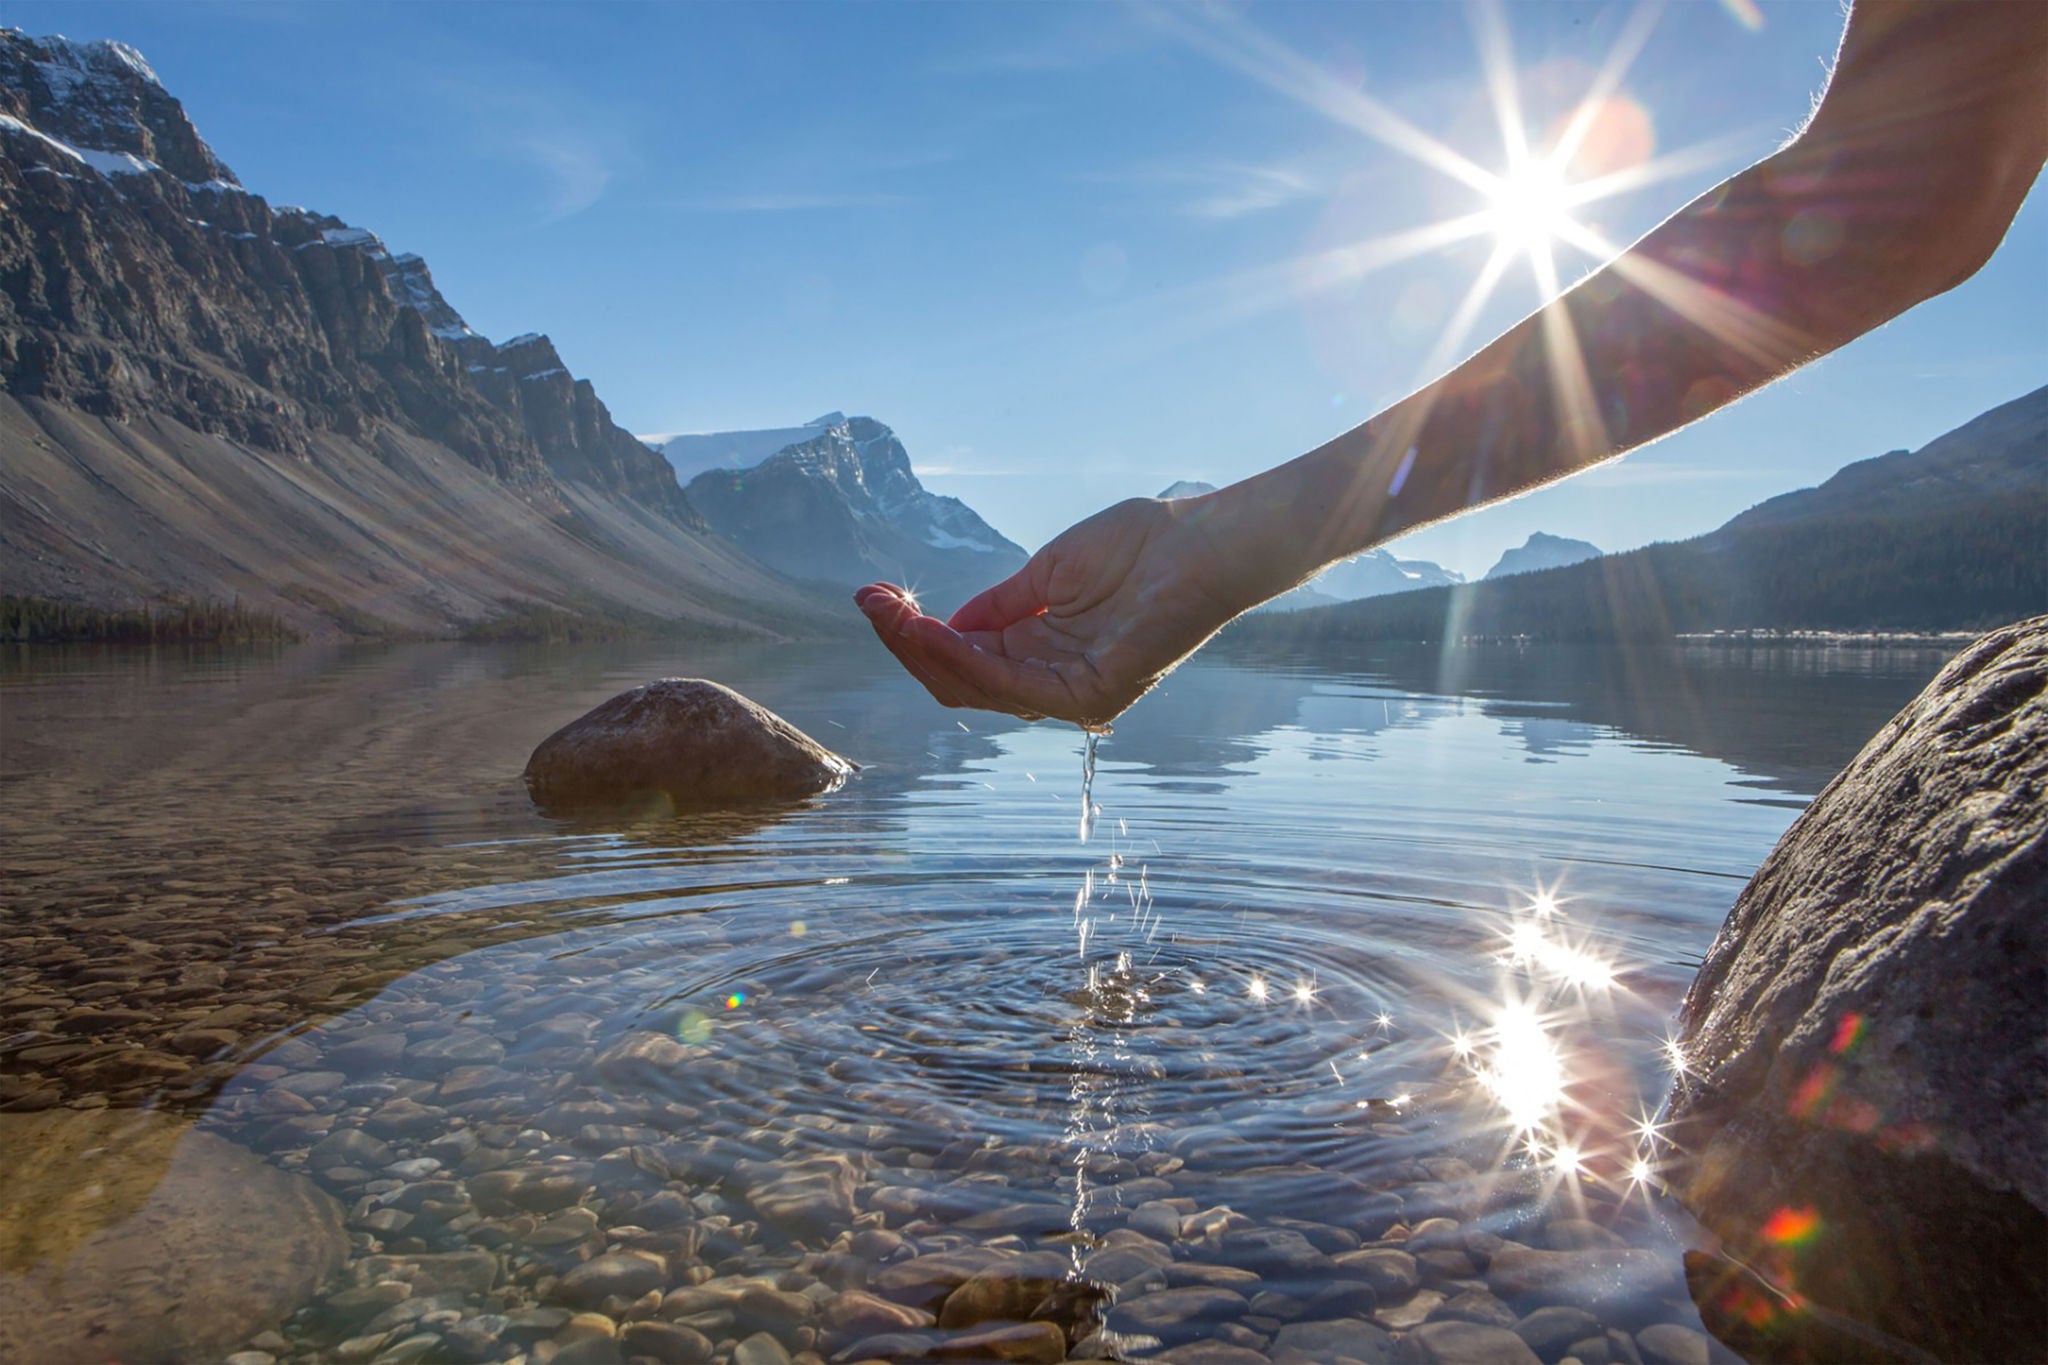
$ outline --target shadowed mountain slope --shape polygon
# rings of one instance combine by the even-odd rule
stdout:
[[[2048,611],[2048,387],[1994,409],[1915,452],[1893,454],[1850,466],[1820,487],[1769,500],[1695,540],[1651,546],[1562,568],[1235,623],[1230,634],[1250,644],[1356,639],[1429,641],[1520,636],[1557,640],[1651,639],[1718,630],[1976,631]]]
[[[624,611],[721,629],[774,633],[822,627],[832,609],[709,534],[664,461],[615,424],[589,383],[571,375],[547,338],[532,334],[498,345],[472,331],[435,288],[425,263],[334,217],[272,205],[241,187],[132,48],[0,32],[0,452],[0,582],[10,592],[114,608],[170,594],[243,599],[321,635],[370,617],[405,631],[442,635],[521,607]]]

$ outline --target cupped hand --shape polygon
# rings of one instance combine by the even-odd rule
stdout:
[[[1121,713],[1249,602],[1233,602],[1229,559],[1191,501],[1136,499],[1117,504],[1069,529],[1040,549],[1019,572],[968,601],[947,621],[923,614],[911,592],[886,582],[861,588],[854,597],[885,645],[942,705],[1001,711],[1034,719],[1052,717],[1100,727]]]

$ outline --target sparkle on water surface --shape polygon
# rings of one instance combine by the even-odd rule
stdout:
[[[205,1123],[290,1169],[311,1170],[306,1122],[359,1129],[386,1108],[429,1107],[458,1133],[497,1133],[504,1159],[582,1177],[606,1230],[630,1227],[647,1150],[690,1170],[847,1153],[884,1188],[945,1201],[946,1219],[1024,1219],[1046,1208],[1079,1256],[1122,1228],[1166,1171],[1176,1192],[1249,1220],[1323,1219],[1383,1196],[1406,1201],[1407,1229],[1441,1212],[1540,1246],[1547,1217],[1585,1215],[1678,1264],[1659,1178],[1664,1143],[1651,1116],[1681,1057],[1667,1055],[1669,1010],[1744,875],[1792,816],[1719,762],[1534,708],[1429,695],[1368,675],[1190,665],[1100,742],[1096,777],[1077,793],[1076,734],[977,716],[967,728],[879,682],[852,685],[839,663],[777,688],[774,674],[723,674],[786,715],[847,731],[845,750],[872,765],[842,793],[778,818],[582,828],[540,823],[523,804],[406,836],[454,846],[456,877],[330,933],[362,974],[397,940],[457,944],[334,1014],[317,1011],[215,1098]],[[387,1228],[381,1171],[332,1188],[356,1220],[361,1255],[475,1249],[462,1226]],[[552,680],[523,727],[538,734],[630,680],[680,670],[664,659],[597,682]],[[744,1185],[691,1175],[697,1215],[753,1222]],[[447,694],[426,706],[366,662],[361,695],[449,725]],[[395,1140],[405,1160],[450,1160],[444,1131]],[[498,693],[480,692],[472,735],[506,731]],[[506,1274],[529,1286],[543,1264],[515,1247]],[[467,754],[443,790],[471,790],[478,762]],[[398,1064],[362,1061],[397,1039],[407,1048]],[[1093,817],[1080,843],[1075,798]]]

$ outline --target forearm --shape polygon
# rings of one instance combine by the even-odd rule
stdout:
[[[1234,486],[1189,509],[1239,566],[1231,585],[1252,602],[1295,585],[1328,563],[1433,522],[1564,477],[1657,439],[1867,331],[1972,274],[2001,237],[2041,166],[2039,89],[2002,89],[1976,71],[1914,83],[1893,69],[1926,36],[1911,29],[1922,10],[1860,6],[1846,45],[1837,83],[1807,132],[1784,149],[1691,203],[1629,250],[1436,381],[1363,425],[1297,460]],[[2040,47],[2042,23],[2036,16],[2017,35],[1985,30],[1977,46]],[[2016,61],[2018,82],[2038,76],[2028,61]]]

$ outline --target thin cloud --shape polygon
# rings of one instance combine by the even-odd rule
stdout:
[[[1328,187],[1300,171],[1286,167],[1224,166],[1213,171],[1214,189],[1183,204],[1180,211],[1186,216],[1215,220],[1231,220],[1284,207],[1326,195]]]
[[[475,64],[463,71],[436,69],[419,81],[467,123],[478,153],[523,170],[538,205],[537,226],[549,226],[587,210],[600,201],[616,180],[638,162],[630,140],[620,125],[617,111],[593,103],[555,83],[530,63],[514,60],[489,69]]]

